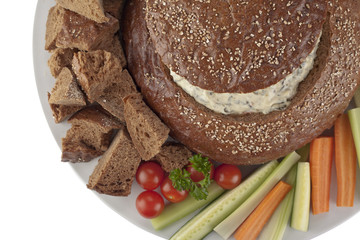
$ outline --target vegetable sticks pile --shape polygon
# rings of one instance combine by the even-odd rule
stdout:
[[[335,160],[336,175],[337,183],[337,194],[336,207],[351,207],[354,205],[356,178],[356,168],[357,170],[356,158],[360,159],[360,108],[350,110],[347,115],[347,113],[342,114],[334,123],[334,136],[321,136],[315,139],[307,146],[297,151],[301,156],[301,160],[295,165],[298,171],[290,171],[288,175],[296,176],[296,183],[288,184],[280,181],[277,186],[268,194],[258,206],[237,229],[234,235],[236,240],[245,239],[255,239],[260,235],[259,239],[268,239],[271,235],[271,239],[282,239],[286,226],[289,221],[291,213],[290,227],[300,231],[308,231],[309,221],[310,203],[312,207],[312,214],[315,215],[329,212],[331,181],[331,176],[333,160]],[[282,191],[276,197],[271,194],[282,184]],[[295,187],[291,192],[291,186]],[[262,209],[261,215],[258,209]],[[268,206],[265,210],[263,206]]]

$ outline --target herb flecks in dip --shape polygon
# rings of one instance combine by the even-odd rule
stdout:
[[[280,110],[285,108],[290,104],[291,100],[295,95],[297,91],[298,84],[304,80],[313,67],[316,56],[317,44],[313,50],[301,65],[293,72],[275,84],[263,89],[247,93],[218,93],[198,87],[193,85],[186,79],[173,71],[170,71],[170,73],[176,83],[187,93],[191,96],[199,103],[216,112],[224,114],[238,114],[256,112],[260,112],[266,114],[275,110]]]

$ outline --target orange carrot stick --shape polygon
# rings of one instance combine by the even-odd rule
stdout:
[[[309,158],[310,162],[310,169],[312,189],[311,191],[312,203],[312,211],[314,215],[321,213],[328,212],[329,210],[330,192],[331,174],[332,162],[334,155],[334,137],[320,137],[313,140],[310,145],[310,154]]]
[[[290,190],[291,190],[292,186],[284,182],[280,181],[265,197],[261,202],[256,208],[236,231],[234,235],[236,240],[249,240],[256,239],[259,234],[278,206],[285,197]]]
[[[354,143],[350,124],[349,119],[347,114],[342,114],[335,122],[334,130],[335,138],[335,162],[337,177],[337,207],[352,207],[354,202],[355,189],[356,181],[356,151]]]

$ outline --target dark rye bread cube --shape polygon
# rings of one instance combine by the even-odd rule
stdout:
[[[48,65],[51,73],[56,79],[64,67],[68,67],[71,71],[72,65],[72,60],[73,56],[76,51],[75,49],[65,48],[57,48],[52,52],[51,56],[48,61]]]
[[[51,95],[48,101],[51,104],[65,105],[72,106],[85,106],[86,104],[85,96],[80,89],[73,74],[69,69],[65,67],[61,71],[56,80],[55,85],[51,91]]]
[[[87,18],[97,22],[100,23],[106,22],[110,19],[105,15],[103,4],[103,0],[78,0],[80,1],[72,0],[56,0],[56,2],[64,8],[68,9],[77,13]]]
[[[62,122],[83,108],[83,106],[73,106],[65,105],[53,104],[49,103],[50,107],[52,111],[54,122],[58,124],[58,123]],[[51,95],[49,92],[48,95],[48,101],[51,97]]]
[[[51,56],[48,61],[48,65],[51,73],[56,79],[63,68],[66,67],[72,70],[72,61],[74,54],[79,51],[77,49],[63,48],[57,48],[51,52]],[[116,56],[120,61],[121,66],[124,67],[126,66],[126,58],[117,33],[116,35],[108,37],[102,41],[102,44],[95,50],[104,50],[110,52]]]
[[[193,155],[191,151],[187,149],[184,145],[177,143],[170,143],[163,146],[162,145],[160,152],[151,160],[153,160],[159,163],[164,171],[169,172],[170,172],[175,169],[181,169],[186,166],[189,162],[189,158]]]
[[[119,59],[112,53],[101,50],[89,52],[79,52],[74,55],[73,62],[73,70],[77,76],[78,82],[90,101],[99,103],[104,108],[120,120],[125,122],[124,115],[124,105],[123,98],[130,94],[138,92],[134,83],[131,77],[127,71],[122,69],[122,65]]]
[[[113,136],[117,129],[120,129],[123,125],[115,118],[98,105],[94,105],[83,109],[72,116],[68,121],[72,126],[67,132],[66,137],[62,139],[62,161],[79,162],[87,162],[98,156],[102,155],[108,148],[111,142]]]
[[[138,167],[141,161],[141,159],[131,140],[129,135],[124,127],[120,129],[109,148],[101,158],[89,179],[87,187],[96,191],[102,194],[117,196],[128,196],[131,192],[131,187]]]
[[[134,144],[140,155],[143,160],[150,160],[156,155],[160,152],[161,147],[167,139],[170,130],[158,117],[145,103],[142,99],[142,94],[132,94],[124,98],[125,105],[124,110],[124,114],[127,127]]]
[[[79,88],[74,77],[71,72],[68,68],[63,68],[59,76],[57,77],[54,88],[52,89],[51,93],[48,93],[48,100],[53,116],[55,123],[59,123],[65,120],[72,115],[83,108],[86,104],[85,97]]]
[[[123,122],[125,122],[124,113],[124,104],[123,97],[127,96],[133,93],[137,93],[136,86],[135,86],[131,77],[127,70],[123,70],[120,74],[120,81],[112,82],[107,86],[103,89],[102,93],[95,99],[102,107],[108,111],[113,115]]]
[[[115,33],[119,30],[119,21],[115,18],[108,14],[109,21],[104,23],[98,23],[71,11],[65,9],[58,5],[52,7],[49,11],[46,27],[45,44],[45,49],[49,51],[58,48],[76,48],[80,50],[89,51],[96,49],[103,44],[103,41],[108,41],[109,37],[113,37]]]
[[[125,67],[127,63],[125,55],[122,47],[120,41],[119,37],[116,33],[114,36],[108,38],[107,41],[105,38],[101,45],[97,48],[94,50],[103,50],[111,53],[119,59],[121,67]]]
[[[62,139],[62,161],[65,162],[79,163],[84,162],[88,162],[97,157],[103,155],[104,151],[97,149],[86,143],[82,141],[82,137],[78,137],[80,136],[82,131],[86,132],[91,130],[85,127],[81,128],[82,127],[72,127],[66,132],[66,137]],[[86,139],[90,139],[87,136]]]

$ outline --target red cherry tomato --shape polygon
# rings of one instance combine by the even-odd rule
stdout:
[[[161,190],[162,195],[169,201],[175,203],[177,203],[183,201],[188,196],[188,192],[184,190],[182,191],[180,191],[174,188],[172,184],[172,182],[167,176],[162,183],[160,188]]]
[[[198,182],[204,179],[204,177],[203,173],[199,172],[192,167],[192,164],[189,164],[186,169],[190,174],[190,178],[195,182]],[[214,168],[213,164],[209,161],[211,164],[210,179],[213,179],[214,173]]]
[[[160,185],[163,180],[164,176],[164,172],[160,165],[154,162],[146,162],[142,164],[141,164],[138,169],[136,175],[136,180],[140,186],[146,190],[153,190],[160,186]]]
[[[164,208],[164,201],[160,194],[156,192],[152,191],[144,191],[137,197],[136,202],[136,207],[138,211],[143,217],[148,218],[154,218],[160,215]]]
[[[232,189],[239,185],[241,181],[242,176],[241,172],[237,166],[236,165],[222,164],[215,169],[214,178],[218,185],[225,189]]]

